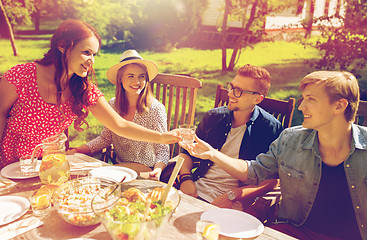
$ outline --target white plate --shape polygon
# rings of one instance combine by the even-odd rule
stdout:
[[[104,167],[96,168],[90,171],[89,174],[94,177],[99,178],[113,179],[118,182],[122,180],[125,175],[126,177],[127,178],[123,181],[125,182],[129,182],[137,178],[137,173],[133,170],[129,168],[117,166],[108,166]]]
[[[255,237],[259,235],[264,231],[264,227],[262,223],[256,218],[251,215],[244,212],[232,209],[220,208],[216,209],[212,209],[205,212],[201,215],[201,220],[207,220],[220,224],[220,235],[236,238],[251,238]]]
[[[28,176],[24,176],[21,172],[20,167],[20,163],[18,162],[13,163],[6,166],[1,170],[1,175],[4,177],[12,179],[24,179],[31,178],[39,176],[39,169],[42,162],[43,161],[39,160],[37,161],[36,172],[33,174]]]
[[[3,225],[11,222],[19,218],[25,214],[28,210],[30,208],[30,204],[28,200],[27,199],[23,197],[13,196],[0,196],[0,225]]]

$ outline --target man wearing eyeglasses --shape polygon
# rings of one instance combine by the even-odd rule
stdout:
[[[206,113],[203,119],[198,126],[196,133],[199,138],[203,139],[216,149],[229,156],[236,158],[245,159],[254,158],[259,154],[267,151],[271,142],[277,138],[282,130],[281,123],[270,114],[257,105],[262,101],[268,92],[270,87],[270,74],[266,69],[248,64],[239,68],[237,74],[231,82],[227,84],[229,100],[228,106],[221,107],[213,109]],[[180,190],[185,193],[221,207],[231,208],[235,204],[234,208],[242,209],[241,203],[235,202],[242,197],[242,189],[238,188],[244,186],[244,184],[224,171],[216,164],[209,160],[204,160],[192,157],[186,150],[181,153],[185,160],[180,172]],[[270,190],[275,186],[276,181],[270,181],[260,187],[262,192],[258,192],[259,195]],[[193,162],[200,161],[200,164],[192,174]],[[251,205],[255,197],[248,201],[247,205]]]
[[[271,227],[299,239],[336,240],[340,239],[351,240],[367,239],[367,128],[353,123],[358,109],[360,95],[358,82],[354,75],[348,72],[334,71],[317,71],[307,75],[301,80],[299,88],[304,100],[299,102],[299,109],[303,114],[304,118],[303,125],[285,129],[271,145],[267,153],[258,155],[255,160],[244,161],[226,156],[198,138],[195,143],[189,145],[179,144],[184,148],[188,149],[192,155],[205,159],[209,159],[219,165],[234,177],[251,184],[279,176],[282,199],[279,206],[277,221]]]

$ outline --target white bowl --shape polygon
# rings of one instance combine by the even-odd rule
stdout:
[[[91,177],[86,177],[65,182],[56,189],[53,195],[53,203],[56,208],[59,215],[67,222],[74,225],[79,226],[87,226],[94,225],[100,223],[100,221],[93,211],[91,207],[91,202],[94,196],[99,192],[111,192],[116,184],[109,182],[103,180]],[[107,203],[111,199],[115,201],[120,195],[119,191],[117,190],[107,198],[107,199],[103,201]]]

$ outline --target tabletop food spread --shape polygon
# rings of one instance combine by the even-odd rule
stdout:
[[[182,193],[174,188],[170,189],[167,200],[163,203],[161,199],[167,184],[156,181],[142,179],[131,169],[113,166],[83,154],[67,155],[70,168],[70,177],[54,185],[42,183],[38,174],[40,163],[38,163],[35,174],[28,176],[22,176],[19,163],[13,163],[3,168],[0,172],[0,239],[57,239],[80,239],[173,239],[196,239],[196,229],[195,225],[200,219],[212,221],[220,225],[219,239],[239,239],[243,238],[264,239],[294,239],[286,235],[264,226],[260,221],[248,214],[233,209],[222,209]],[[35,215],[29,201],[31,193],[37,192],[36,205],[47,205],[47,199],[51,199],[51,207],[46,209],[46,214],[42,216]],[[52,194],[52,198],[46,198],[43,194]]]
[[[28,175],[23,175],[20,170],[20,166],[19,162],[16,162],[8,165],[1,169],[1,175],[6,178],[13,179],[25,179],[29,178],[38,177],[39,175],[39,173],[38,173],[41,163],[41,161],[38,161],[37,164],[36,171],[34,174]]]

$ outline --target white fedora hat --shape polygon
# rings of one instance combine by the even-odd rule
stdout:
[[[122,53],[119,63],[115,65],[108,69],[107,73],[107,77],[109,81],[115,85],[116,85],[117,72],[122,66],[133,63],[138,63],[144,65],[147,69],[148,75],[150,80],[154,79],[158,72],[158,66],[153,62],[148,60],[144,60],[138,53],[136,50],[126,50],[126,51]]]

